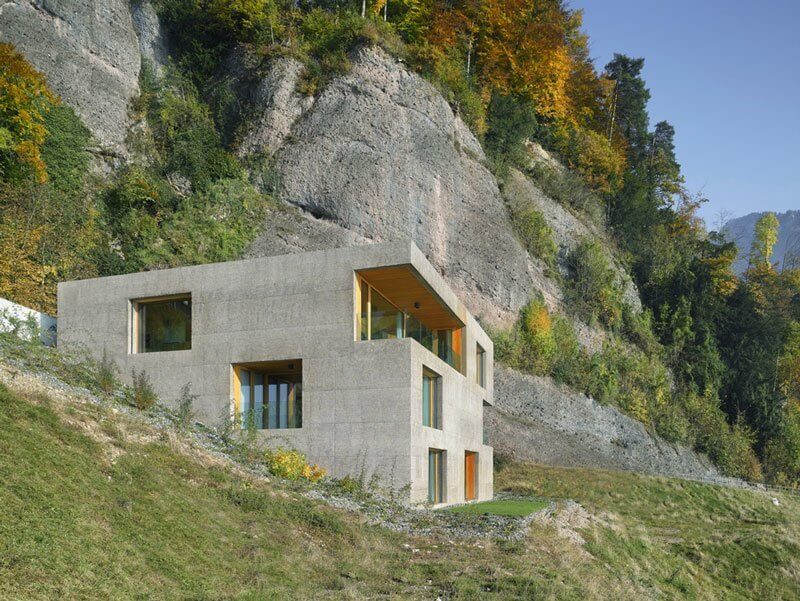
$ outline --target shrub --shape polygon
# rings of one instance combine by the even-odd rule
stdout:
[[[587,215],[589,220],[600,225],[606,223],[605,215],[604,202],[588,188],[580,176],[567,169],[557,169],[542,163],[537,163],[528,172],[546,195],[557,201],[566,207],[570,207]]]
[[[108,395],[112,394],[119,386],[119,381],[117,376],[118,372],[116,364],[108,358],[107,351],[104,349],[102,358],[97,367],[97,385],[99,389],[103,394]]]
[[[265,462],[269,470],[276,476],[290,480],[297,480],[304,479],[315,483],[325,476],[325,470],[316,465],[312,465],[308,464],[305,454],[295,450],[280,447],[274,450],[266,450],[264,453]]]
[[[157,400],[157,397],[154,391],[148,374],[144,370],[137,372],[134,368],[132,371],[132,386],[130,390],[130,403],[137,408],[141,410],[148,410],[154,406]]]
[[[597,240],[584,238],[568,256],[568,269],[570,277],[567,289],[568,298],[580,317],[592,322],[597,320],[609,327],[614,328],[621,324],[623,310],[622,289],[618,281],[617,273],[613,268],[608,254]]]
[[[549,312],[542,299],[534,299],[522,310],[523,336],[524,336],[526,357],[524,362],[532,372],[541,375],[550,374],[553,364],[553,359],[557,350],[557,344],[553,332],[552,321]]]
[[[555,268],[559,249],[553,239],[553,232],[541,212],[531,207],[517,208],[512,208],[512,220],[519,235],[524,245],[531,255],[540,259],[550,268]]]
[[[176,419],[179,428],[187,430],[194,418],[194,411],[193,406],[199,395],[191,394],[191,383],[186,383],[181,389],[177,400]]]

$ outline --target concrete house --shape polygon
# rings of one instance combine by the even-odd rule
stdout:
[[[187,267],[61,283],[58,288],[58,346],[83,345],[99,358],[105,352],[128,378],[133,370],[146,371],[160,397],[169,403],[190,382],[199,419],[209,424],[232,418],[238,427],[255,427],[266,441],[298,449],[335,476],[375,474],[385,485],[407,491],[410,503],[450,504],[492,498],[492,448],[484,444],[483,408],[493,403],[493,346],[490,339],[415,245],[404,241]]]

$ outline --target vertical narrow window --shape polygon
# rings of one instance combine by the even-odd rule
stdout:
[[[435,449],[429,449],[428,464],[428,499],[431,504],[438,504],[444,502],[444,451]]]
[[[481,345],[476,343],[476,381],[479,386],[485,387],[486,370],[485,357],[485,351]]]
[[[441,429],[442,425],[442,392],[441,377],[433,372],[426,369],[423,370],[422,392],[423,426]]]
[[[370,304],[369,300],[370,296],[370,287],[364,280],[359,278],[360,292],[359,334],[360,340],[368,340],[370,336]]]
[[[185,294],[174,296],[132,301],[132,352],[137,353],[170,351],[191,349],[191,336],[192,306],[191,295]]]

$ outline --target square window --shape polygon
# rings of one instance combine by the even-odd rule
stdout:
[[[192,302],[189,294],[132,301],[132,352],[137,353],[158,352],[191,349]]]

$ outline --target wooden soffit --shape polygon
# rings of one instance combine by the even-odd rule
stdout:
[[[460,329],[464,324],[421,277],[411,264],[361,270],[357,273],[368,283],[394,305],[402,311],[415,317],[430,329]]]

